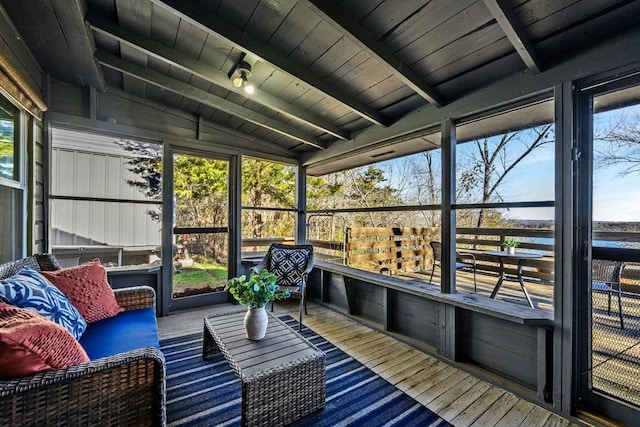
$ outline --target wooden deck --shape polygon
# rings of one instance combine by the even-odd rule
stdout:
[[[304,317],[304,323],[315,331],[428,408],[456,426],[563,426],[576,425],[558,415],[522,399],[506,391],[385,335],[357,323],[338,313],[313,303],[309,303],[309,315]],[[158,319],[160,339],[204,330],[202,318],[233,307],[243,311],[244,307],[225,305],[185,311]],[[298,308],[297,300],[276,303],[276,312],[296,317]]]
[[[536,308],[549,311],[553,311],[553,283],[544,283],[538,280],[534,281],[525,281],[525,285]],[[496,300],[504,301],[525,306],[529,306],[519,284],[514,277],[507,275],[509,280],[505,280],[502,285],[500,290],[496,296]],[[490,297],[498,279],[497,274],[478,271],[476,275],[477,287],[477,295]],[[458,292],[474,293],[473,276],[472,271],[462,270],[458,270],[456,277],[456,288]],[[430,278],[430,271],[411,273],[406,272],[396,275],[397,278],[416,279],[424,281],[428,283]],[[436,267],[432,282],[434,286],[440,286],[440,269]]]

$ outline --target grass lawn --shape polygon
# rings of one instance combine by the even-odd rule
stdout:
[[[183,296],[224,290],[227,280],[227,267],[208,263],[194,263],[194,265],[175,272],[173,276],[173,292],[174,296]]]

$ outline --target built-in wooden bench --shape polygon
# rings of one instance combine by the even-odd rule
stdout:
[[[536,393],[539,400],[549,399],[552,377],[551,364],[553,317],[551,312],[507,303],[468,293],[443,294],[438,287],[416,280],[404,280],[317,260],[308,285],[308,297],[356,320],[422,350],[450,361],[476,374],[501,383],[500,377],[507,377],[515,384]]]

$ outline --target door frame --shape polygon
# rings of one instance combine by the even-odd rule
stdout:
[[[241,193],[240,170],[241,155],[238,151],[226,149],[214,144],[206,144],[198,140],[181,140],[165,140],[163,144],[162,181],[163,185],[162,226],[162,248],[172,248],[173,226],[175,207],[173,192],[174,165],[173,158],[175,154],[196,156],[229,161],[229,179],[228,246],[228,277],[235,277],[239,271],[240,255],[240,197]],[[172,294],[173,255],[171,250],[162,250],[162,284],[157,300],[161,305],[162,312],[167,314],[173,311],[229,302],[229,292],[216,292],[173,299]]]
[[[591,264],[593,249],[592,235],[593,213],[593,97],[640,85],[640,74],[631,72],[628,76],[620,77],[621,73],[585,80],[576,85],[576,134],[578,154],[577,171],[573,178],[573,184],[575,191],[576,246],[575,267],[573,278],[576,308],[574,312],[575,336],[574,357],[575,365],[573,371],[576,396],[576,411],[584,411],[588,414],[600,414],[610,419],[629,424],[636,423],[638,410],[630,405],[591,389],[590,375],[583,375],[591,368],[591,286],[579,286],[584,283],[591,283]]]

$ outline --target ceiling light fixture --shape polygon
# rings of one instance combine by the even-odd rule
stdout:
[[[252,74],[251,69],[251,65],[245,61],[241,61],[233,72],[231,77],[233,85],[238,88],[243,87],[245,92],[248,94],[254,93],[255,89],[253,85],[248,81]]]

